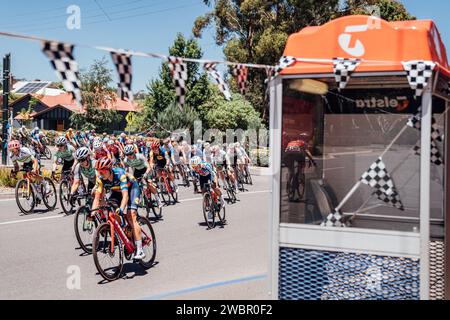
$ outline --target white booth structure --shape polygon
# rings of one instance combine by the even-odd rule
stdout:
[[[271,295],[273,299],[294,300],[369,299],[411,300],[426,299],[446,299],[450,297],[449,249],[450,234],[449,171],[447,142],[450,71],[444,46],[434,22],[426,20],[391,22],[368,16],[347,16],[318,27],[308,27],[290,36],[277,69],[277,75],[270,83],[271,107],[271,167],[273,171],[271,223],[270,270]],[[307,152],[301,151],[293,157],[286,147],[296,141],[302,141],[317,165],[309,166]]]

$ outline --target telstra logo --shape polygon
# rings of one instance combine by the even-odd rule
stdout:
[[[390,98],[386,96],[383,98],[375,98],[375,97],[364,99],[356,99],[355,101],[357,108],[394,108],[398,111],[402,111],[406,109],[409,105],[409,101],[406,96],[398,96],[395,98]]]

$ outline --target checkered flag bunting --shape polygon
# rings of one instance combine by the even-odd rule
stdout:
[[[44,41],[42,44],[42,51],[49,59],[59,79],[62,83],[66,91],[72,94],[73,99],[74,99],[79,107],[82,107],[81,84],[79,77],[79,72],[78,65],[74,58],[73,53],[74,46],[70,44],[48,41]]]
[[[360,181],[376,189],[375,193],[376,193],[379,199],[397,208],[403,207],[398,195],[397,191],[391,178],[382,159],[383,158],[378,158],[362,176],[361,175]]]
[[[347,227],[348,225],[346,223],[342,222],[343,215],[339,210],[335,210],[335,212],[329,214],[327,217],[321,224],[322,227]]]
[[[230,101],[231,99],[231,94],[229,90],[228,86],[222,78],[220,74],[217,70],[216,67],[216,63],[210,62],[204,64],[204,68],[214,79],[217,83],[220,91],[224,94],[226,100]]]
[[[404,207],[400,200],[399,201],[399,196],[397,192],[395,192],[390,195],[386,195],[385,193],[380,190],[376,190],[374,193],[374,195],[376,195],[378,199],[388,204],[389,204],[398,209],[404,211]]]
[[[444,163],[443,159],[438,148],[436,142],[432,138],[431,142],[430,155],[430,159],[431,163],[435,164],[435,165],[439,166]],[[413,148],[414,154],[419,156],[421,155],[421,151],[420,142]]]
[[[413,60],[415,61],[402,62],[404,69],[407,73],[407,78],[410,85],[413,90],[415,90],[415,96],[417,97],[422,96],[423,90],[427,88],[430,78],[432,77],[433,71],[435,67],[435,63],[431,61],[425,61]]]
[[[177,101],[182,107],[185,103],[186,88],[185,87],[188,76],[187,71],[187,66],[181,58],[173,57],[168,57],[168,63],[170,72],[172,76],[175,87],[176,94],[177,98]]]
[[[337,84],[338,84],[338,88],[339,92],[340,90],[345,88],[349,80],[352,73],[360,63],[359,59],[336,58],[334,58],[333,61],[333,70]]]
[[[237,79],[238,85],[241,95],[245,95],[246,93],[247,82],[248,72],[248,68],[244,65],[238,64],[240,65],[235,66],[233,70],[233,74]]]
[[[118,89],[118,95],[123,101],[126,97],[130,103],[133,101],[133,94],[131,89],[132,79],[132,70],[131,55],[124,52],[111,52],[112,59],[118,73],[119,78]]]
[[[443,141],[442,136],[440,133],[437,122],[434,116],[432,118],[431,135],[431,139],[437,141],[441,142]],[[419,112],[415,115],[413,116],[407,121],[407,125],[418,130],[421,130],[421,114],[420,109],[419,107]]]

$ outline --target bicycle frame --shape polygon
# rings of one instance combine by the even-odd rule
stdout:
[[[162,171],[161,169],[161,176],[164,180],[165,185],[168,193],[173,193],[173,191],[170,185],[167,171],[165,170],[167,169],[163,169]]]
[[[114,251],[115,245],[114,247],[115,239],[115,229],[119,230],[118,234],[121,240],[124,244],[126,249],[130,253],[135,252],[136,248],[135,244],[127,237],[123,229],[118,222],[115,217],[115,213],[111,211],[109,211],[108,215],[108,219],[107,223],[108,223],[110,227],[111,239],[111,250],[112,254]],[[152,238],[145,233],[145,231],[141,229],[142,234],[146,237],[147,241],[143,242],[143,246],[146,246],[148,244],[148,240]]]

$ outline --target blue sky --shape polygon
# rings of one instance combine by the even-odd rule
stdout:
[[[50,39],[61,40],[78,44],[97,45],[130,49],[138,51],[166,54],[178,31],[190,37],[193,23],[196,17],[205,13],[210,9],[200,0],[44,0],[37,1],[22,0],[0,0],[2,15],[0,22],[0,30],[37,36]],[[11,51],[13,74],[18,78],[49,80],[57,80],[46,58],[40,51],[38,42],[26,41],[2,37],[0,35],[0,56]],[[450,50],[450,1],[442,0],[402,0],[410,13],[421,19],[431,19],[435,21],[448,50]],[[133,61],[134,73],[133,91],[144,90],[149,79],[157,77],[161,60],[135,57]],[[212,27],[204,35],[200,42],[205,58],[223,59],[222,49],[214,44]],[[93,60],[105,56],[109,59],[108,53],[78,46],[74,54],[81,68],[87,68]],[[78,5],[81,10],[81,30],[67,30],[66,25],[66,10],[69,5]]]

